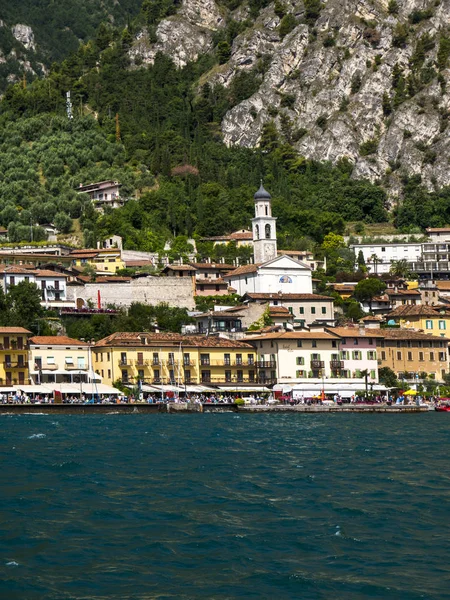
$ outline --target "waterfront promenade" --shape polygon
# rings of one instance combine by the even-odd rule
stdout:
[[[0,404],[0,414],[76,414],[80,415],[117,414],[184,413],[227,412],[238,412],[244,414],[271,413],[372,413],[426,413],[430,411],[427,405],[418,405],[413,404],[403,405],[371,404],[321,405],[238,405],[234,403],[181,403],[155,403],[151,404],[143,403],[113,404]]]

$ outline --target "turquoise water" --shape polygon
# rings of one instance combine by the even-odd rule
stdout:
[[[228,413],[196,415],[0,416],[1,442],[0,599],[165,599],[218,598],[322,599],[338,598],[435,599],[450,598],[450,477],[447,458],[450,423],[449,414],[393,415],[330,414],[318,415],[240,415]]]

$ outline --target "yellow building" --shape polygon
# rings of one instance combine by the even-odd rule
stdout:
[[[60,383],[78,383],[87,382],[92,379],[92,371],[89,344],[85,342],[65,336],[34,336],[29,339],[30,357],[30,376],[33,384]]]
[[[93,266],[98,274],[115,274],[118,270],[126,268],[121,256],[121,250],[117,248],[106,248],[104,249],[87,249],[75,250],[70,253],[71,262],[72,266],[80,270],[87,266]]]
[[[445,309],[441,309],[427,305],[406,305],[398,307],[385,316],[388,321],[394,321],[399,324],[402,329],[409,329],[422,330],[426,333],[436,336],[445,337],[450,334],[450,314]]]
[[[245,384],[257,382],[256,365],[256,352],[251,344],[212,336],[186,336],[170,333],[139,333],[117,332],[99,341],[93,348],[93,363],[95,371],[100,375],[105,383],[110,384],[118,380],[125,384],[136,384],[139,380],[146,384]]]
[[[33,334],[26,329],[21,327],[0,327],[0,386],[9,386],[19,384],[29,384],[28,354],[28,338]]]

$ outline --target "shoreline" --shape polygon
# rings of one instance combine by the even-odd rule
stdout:
[[[66,414],[96,415],[103,414],[161,414],[231,412],[243,414],[274,413],[385,413],[405,414],[434,412],[429,410],[427,406],[407,405],[363,405],[365,404],[336,406],[310,405],[276,405],[253,405],[239,406],[233,403],[227,404],[217,404],[207,403],[203,404],[185,403],[154,404],[138,403],[131,404],[0,404],[0,415],[29,414],[47,414],[51,415]]]

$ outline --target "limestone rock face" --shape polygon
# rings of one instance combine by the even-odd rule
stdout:
[[[183,0],[182,5],[177,14],[161,21],[156,30],[156,42],[152,43],[149,36],[149,32],[145,30],[141,31],[137,36],[130,53],[131,58],[137,63],[152,64],[157,53],[161,52],[171,57],[175,64],[181,68],[191,61],[195,61],[198,57],[211,49],[213,32],[225,24],[224,20],[214,0]]]
[[[11,29],[14,37],[18,41],[28,50],[36,50],[34,35],[32,28],[26,25],[20,24],[15,24]]]
[[[309,158],[336,162],[345,157],[354,164],[353,176],[383,181],[395,197],[401,175],[421,174],[423,183],[431,190],[450,185],[449,153],[450,147],[450,129],[447,125],[450,115],[450,69],[439,67],[438,60],[439,41],[442,35],[449,35],[450,0],[443,0],[438,4],[429,4],[421,0],[399,0],[397,14],[389,14],[387,0],[327,0],[313,28],[303,23],[304,7],[301,1],[286,2],[286,7],[297,19],[298,26],[282,39],[278,32],[280,20],[275,14],[271,5],[261,12],[254,24],[234,40],[230,60],[210,74],[208,81],[228,87],[239,72],[254,70],[259,58],[266,57],[269,63],[258,90],[250,97],[228,111],[221,124],[225,143],[254,147],[259,144],[263,126],[273,120],[283,138],[286,134],[286,121],[298,152]],[[408,31],[404,44],[394,40],[401,25]],[[415,11],[428,10],[429,14],[416,22],[411,15]],[[427,39],[424,50],[420,51],[418,41]],[[407,90],[402,97],[401,85]]]

